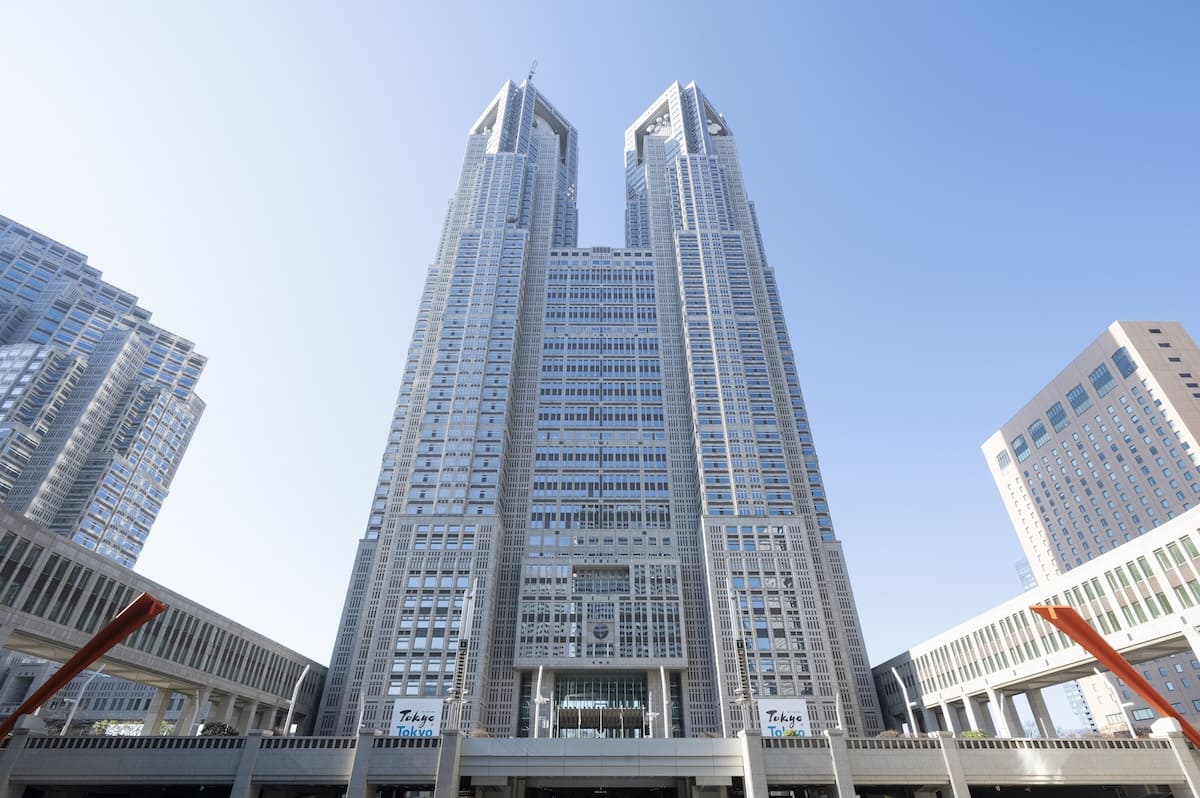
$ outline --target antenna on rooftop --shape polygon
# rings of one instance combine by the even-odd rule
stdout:
[[[530,67],[527,78],[527,83],[532,81],[538,65],[537,59],[534,59]]]

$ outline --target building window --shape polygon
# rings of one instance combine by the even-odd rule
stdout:
[[[1116,385],[1115,380],[1105,365],[1101,364],[1089,374],[1089,379],[1098,396],[1102,397],[1112,390]]]
[[[1122,347],[1112,354],[1112,359],[1123,379],[1128,377],[1135,372],[1138,366],[1134,363],[1125,347]]]
[[[1037,420],[1029,428],[1029,432],[1035,448],[1039,448],[1050,440],[1050,436],[1043,421]]]
[[[1011,443],[1014,452],[1018,462],[1022,462],[1030,456],[1031,452],[1025,440],[1024,436],[1018,435]]]
[[[1050,421],[1055,433],[1060,432],[1069,424],[1068,416],[1060,402],[1057,402],[1047,410],[1047,416]]]
[[[996,461],[1000,469],[1003,469],[1011,465],[1011,458],[1007,450],[1001,450],[996,456]]]
[[[1086,411],[1091,407],[1092,403],[1091,399],[1082,384],[1078,384],[1068,392],[1067,398],[1073,409],[1077,417]]]
[[[1155,715],[1154,710],[1147,708],[1141,708],[1139,709],[1134,709],[1131,714],[1134,720],[1142,721],[1153,719]]]

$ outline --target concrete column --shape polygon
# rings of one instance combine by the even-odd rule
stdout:
[[[205,723],[222,723],[231,725],[235,706],[236,697],[231,694],[224,694],[217,699],[215,704],[204,719]]]
[[[11,777],[21,752],[26,746],[31,730],[26,724],[27,716],[21,719],[9,738],[8,746],[0,751],[0,798],[20,798],[24,794],[26,785],[12,783]]]
[[[261,717],[258,723],[257,727],[267,731],[275,732],[277,713],[277,708],[272,706],[265,706],[261,712]]]
[[[1171,790],[1175,798],[1189,795],[1193,798],[1200,798],[1200,766],[1197,762],[1196,756],[1191,749],[1178,721],[1173,718],[1163,718],[1153,722],[1151,736],[1157,738],[1164,738],[1168,740],[1186,783],[1171,785]]]
[[[769,792],[761,734],[756,731],[742,730],[736,733],[741,742],[743,761],[743,785],[745,798],[769,798]]]
[[[949,778],[952,795],[956,798],[971,798],[964,772],[959,755],[958,744],[952,733],[948,732],[938,732],[931,736],[938,739],[940,743],[947,774]]]
[[[1026,691],[1026,695],[1040,736],[1044,738],[1053,738],[1057,736],[1056,729],[1042,695],[1041,689],[1034,688]]]
[[[936,730],[937,726],[936,716],[923,703],[914,708],[918,723],[923,727],[913,731],[914,734],[929,733]]]
[[[367,779],[374,738],[383,734],[380,730],[359,730],[355,753],[349,783],[345,794],[346,798],[374,798],[374,787],[368,784]],[[443,747],[445,744],[445,738],[446,732],[443,732]],[[457,796],[457,789],[451,795]],[[231,796],[231,798],[238,798],[238,796]]]
[[[974,712],[977,724],[975,728],[979,729],[994,737],[997,735],[997,730],[989,709],[990,700],[986,702],[979,696],[968,697],[966,700],[969,705],[973,705]]]
[[[175,736],[194,736],[196,732],[197,721],[205,716],[211,688],[202,687],[187,694],[175,723]]]
[[[945,730],[957,734],[963,731],[959,720],[950,703],[944,702],[939,705],[945,726]]]
[[[252,729],[258,707],[258,702],[247,699],[240,709],[237,713],[237,721],[233,724],[242,734],[246,734]]]
[[[666,724],[670,722],[669,718],[665,718],[663,712],[663,703],[661,683],[657,670],[646,670],[645,675],[647,682],[647,711],[656,715],[649,723],[651,736],[658,738],[665,737]]]
[[[977,716],[976,709],[970,696],[964,694],[963,699],[964,710],[969,730],[974,730],[983,729],[982,725]]]
[[[1193,653],[1193,657],[1200,659],[1200,632],[1191,624],[1185,623],[1183,627],[1184,636]]]
[[[459,792],[462,734],[458,729],[451,729],[442,731],[441,745],[439,750],[435,785],[433,798],[457,798]],[[353,796],[348,793],[347,798],[357,798],[357,792]]]
[[[253,777],[261,744],[262,737],[267,736],[256,730],[248,733],[236,773],[234,782],[229,794],[231,798],[256,798],[257,790],[253,789]]]
[[[829,747],[832,758],[835,783],[836,798],[857,798],[845,740],[845,732],[841,729],[826,729],[822,733],[829,741]]]
[[[149,708],[144,716],[141,736],[158,736],[169,704],[174,691],[159,687],[155,692]]]
[[[996,728],[998,736],[1011,738],[1023,736],[1023,729],[1015,705],[1013,694],[992,690],[988,690],[989,701],[996,710],[996,717],[999,722]]]

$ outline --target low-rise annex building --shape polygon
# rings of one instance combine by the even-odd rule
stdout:
[[[144,734],[157,734],[173,700],[179,705],[176,728],[189,731],[202,721],[227,723],[241,729],[273,729],[294,723],[301,733],[311,728],[327,668],[138,574],[107,557],[91,551],[0,505],[0,646],[27,655],[62,662],[70,657],[137,595],[145,591],[167,604],[168,609],[100,658],[105,673],[154,688],[148,705],[141,712]],[[23,688],[26,695],[39,685],[30,680]],[[0,685],[0,695],[9,698],[4,685]]]
[[[1072,606],[1120,653],[1135,664],[1155,661],[1155,669],[1168,662],[1179,681],[1200,677],[1200,508],[1188,511],[1116,549],[1099,556],[872,668],[886,722],[892,729],[907,724],[923,730],[955,730],[978,729],[1003,736],[1020,736],[1021,726],[1013,698],[1024,694],[1042,736],[1055,736],[1055,725],[1041,695],[1041,689],[1095,674],[1098,664],[1090,654],[1028,609],[1032,605],[1063,604]],[[1098,708],[1106,725],[1122,728],[1149,725],[1156,715],[1146,702],[1114,678],[1117,699]],[[1174,699],[1174,681],[1166,679],[1166,695],[1185,718],[1200,718],[1200,708]]]

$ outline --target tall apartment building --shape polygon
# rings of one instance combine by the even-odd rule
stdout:
[[[1200,469],[1196,468],[1200,442],[1200,351],[1180,323],[1160,321],[1115,322],[981,447],[1034,575],[1041,582],[1081,564],[1200,504]],[[1200,663],[1184,658],[1153,662],[1142,667],[1147,677],[1185,713],[1200,717]],[[1090,679],[1081,683],[1098,725],[1121,726],[1126,722],[1120,704],[1137,697],[1115,684],[1116,695],[1104,680]]]
[[[0,500],[55,531],[131,567],[136,562],[205,405],[193,392],[206,361],[188,340],[150,323],[150,313],[137,305],[137,297],[102,281],[101,272],[87,264],[86,256],[0,216]]]
[[[387,729],[413,697],[468,697],[461,723],[497,736],[689,736],[727,734],[759,722],[745,706],[780,701],[813,732],[842,723],[854,733],[873,733],[882,727],[841,547],[836,539],[774,277],[742,177],[731,127],[695,85],[672,84],[627,130],[625,140],[627,192],[625,248],[576,246],[577,131],[528,81],[505,85],[470,129],[463,166],[425,287],[365,535],[358,549],[318,721],[319,734],[348,734],[361,725]]]
[[[135,564],[205,406],[193,391],[206,361],[186,339],[150,323],[151,313],[138,305],[136,296],[103,281],[101,272],[87,264],[86,256],[0,215],[0,501],[53,530],[130,568]],[[154,688],[116,679],[104,679],[91,688],[76,719],[140,718],[154,693]],[[0,708],[13,709],[58,667],[32,657],[0,651]],[[86,679],[82,677],[63,692],[77,697]]]

